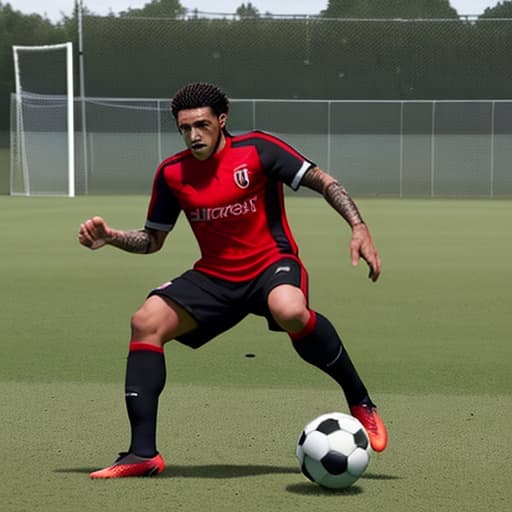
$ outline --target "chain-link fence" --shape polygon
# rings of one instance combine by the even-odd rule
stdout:
[[[232,100],[228,126],[233,134],[257,128],[271,132],[283,138],[323,168],[339,178],[353,194],[363,196],[422,197],[464,196],[469,197],[512,197],[512,101],[366,101]],[[83,102],[75,100],[75,115],[79,118],[82,112],[86,113],[86,133],[76,131],[76,191],[83,194],[149,194],[156,167],[164,158],[184,148],[170,112],[170,101],[166,99],[140,99],[86,98]],[[39,193],[33,187],[38,183],[43,187],[66,186],[66,169],[62,168],[65,134],[41,128],[45,124],[41,116],[45,111],[36,106],[39,121],[25,135],[25,141],[31,141],[29,169],[35,169],[31,193]],[[22,183],[21,169],[13,169],[13,184]],[[55,118],[54,104],[50,120]],[[46,161],[54,157],[55,165]],[[14,164],[21,159],[13,157]],[[46,162],[43,170],[39,164]]]
[[[453,18],[440,20],[392,19],[326,19],[318,17],[295,18],[219,19],[194,18],[181,20],[160,18],[104,17],[85,16],[83,26],[85,86],[87,96],[130,97],[170,97],[179,86],[190,81],[211,81],[223,87],[232,98],[330,99],[508,99],[512,97],[512,20],[468,19]]]

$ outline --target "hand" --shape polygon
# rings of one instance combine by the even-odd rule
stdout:
[[[352,264],[353,266],[357,266],[360,258],[365,260],[369,267],[369,278],[374,282],[377,280],[381,272],[381,262],[380,257],[367,227],[363,222],[354,226],[352,230],[352,238],[350,244],[350,249]]]
[[[113,231],[106,223],[102,217],[96,216],[82,223],[80,227],[78,239],[81,244],[93,250],[103,247],[112,237]]]

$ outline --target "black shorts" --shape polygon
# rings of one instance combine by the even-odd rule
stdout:
[[[301,288],[308,301],[308,278],[306,270],[300,262],[294,259],[284,258],[268,267],[257,277],[248,281],[236,282],[228,281],[194,270],[189,270],[177,278],[151,291],[148,296],[157,295],[166,297],[182,307],[197,321],[198,325],[196,329],[177,338],[179,342],[193,348],[198,348],[220,334],[233,327],[249,314],[253,314],[267,318],[269,330],[283,331],[272,317],[267,305],[267,296],[273,288],[282,284],[289,284]]]

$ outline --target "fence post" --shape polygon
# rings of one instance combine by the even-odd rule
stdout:
[[[431,135],[431,197],[435,197],[435,128],[436,106],[436,100],[432,100],[432,112]]]
[[[495,148],[495,111],[496,101],[492,99],[491,106],[491,133],[490,156],[490,197],[494,199],[494,172],[495,160],[494,156]]]

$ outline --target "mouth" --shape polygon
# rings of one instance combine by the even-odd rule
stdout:
[[[197,143],[192,143],[190,147],[191,147],[192,150],[197,151],[203,149],[208,146],[206,144],[199,142],[195,142]]]

